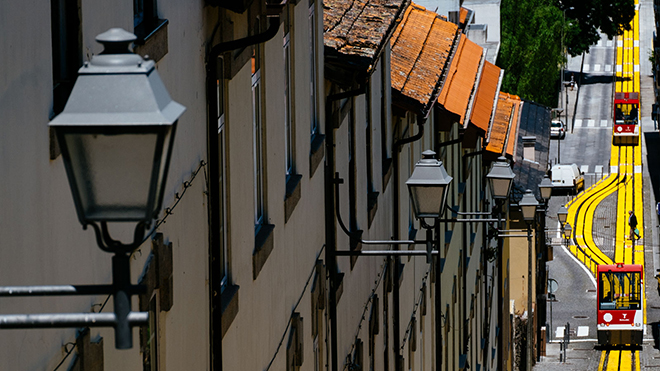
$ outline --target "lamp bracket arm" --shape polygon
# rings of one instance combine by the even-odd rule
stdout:
[[[437,223],[434,223],[431,225],[427,223],[426,224],[425,218],[419,218],[420,224],[422,227],[423,228],[428,230],[433,229],[435,228],[436,224]],[[436,218],[435,220],[437,220]]]
[[[465,218],[461,219],[455,218],[451,218],[447,219],[437,219],[437,222],[446,223],[464,222],[468,222],[473,223],[471,222],[482,223],[504,222],[506,221],[505,219],[493,218]]]
[[[340,197],[339,184],[343,183],[343,179],[339,178],[339,173],[335,173],[334,189],[335,193],[335,208],[337,221],[341,228],[344,233],[348,236],[351,241],[358,243],[370,245],[388,245],[397,244],[401,245],[420,244],[425,244],[425,241],[401,240],[375,240],[371,241],[362,239],[356,236],[356,234],[349,231],[346,227],[341,216],[340,207]]]
[[[97,243],[100,249],[106,252],[113,253],[130,253],[136,249],[143,242],[145,225],[143,221],[137,223],[134,233],[134,241],[129,244],[125,244],[117,240],[111,239],[107,226],[107,222],[103,221],[100,227],[94,221],[83,225],[84,230],[89,224],[95,232]]]
[[[462,212],[452,209],[449,205],[445,204],[446,209],[450,210],[453,213],[459,215],[492,215],[492,212],[482,212],[478,211],[472,212]]]
[[[511,238],[516,237],[527,238],[530,237],[526,234],[521,234],[517,235],[511,234],[498,234],[497,237],[500,238]]]

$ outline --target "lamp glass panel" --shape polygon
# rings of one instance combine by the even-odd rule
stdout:
[[[536,212],[536,206],[534,205],[530,205],[528,206],[521,206],[521,210],[523,215],[523,219],[527,221],[529,221],[533,220]]]
[[[560,223],[565,223],[567,219],[567,213],[561,212],[561,211],[557,213],[557,216]]]
[[[490,178],[492,195],[495,198],[505,198],[508,196],[510,187],[512,180],[511,178],[500,179],[496,178]]]
[[[169,168],[169,158],[171,151],[172,140],[174,135],[174,131],[176,126],[176,121],[174,125],[165,127],[162,133],[164,135],[162,143],[163,148],[159,153],[155,153],[154,161],[154,166],[157,166],[158,174],[156,181],[154,192],[155,192],[155,198],[153,206],[154,212],[158,212],[161,207],[163,191],[164,191],[167,172]],[[154,219],[157,215],[153,215]]]
[[[80,211],[84,214],[82,219],[92,221],[125,221],[144,220],[150,218],[149,202],[153,176],[154,156],[158,142],[158,136],[154,133],[139,133],[108,135],[96,133],[65,133],[64,138],[69,152],[73,176],[78,193]],[[159,174],[163,173],[165,169],[158,169]]]
[[[414,209],[416,213],[417,218],[435,218],[441,216],[441,210],[445,186],[431,186],[415,185],[413,186],[409,186]]]
[[[552,187],[542,186],[540,186],[539,189],[540,189],[541,197],[542,198],[545,200],[549,199],[551,197]]]

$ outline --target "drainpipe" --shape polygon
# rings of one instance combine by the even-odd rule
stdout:
[[[277,4],[266,3],[268,14],[269,28],[263,33],[235,40],[220,43],[214,46],[208,51],[206,63],[207,77],[206,84],[207,106],[207,159],[209,175],[209,192],[208,196],[209,200],[208,212],[209,218],[209,272],[211,286],[209,292],[209,298],[211,307],[210,322],[211,327],[210,336],[211,349],[210,361],[212,370],[222,371],[222,328],[220,319],[222,310],[221,289],[220,277],[213,274],[220,271],[220,260],[218,254],[220,247],[220,237],[218,232],[220,228],[220,201],[216,191],[220,188],[218,159],[219,151],[217,136],[218,129],[217,124],[218,111],[217,106],[217,82],[218,78],[217,59],[222,53],[256,44],[265,42],[271,39],[278,33],[280,21],[279,15],[287,0]]]
[[[337,261],[335,200],[336,196],[334,192],[335,158],[335,148],[334,139],[335,131],[334,122],[332,122],[332,103],[342,99],[352,98],[367,92],[364,85],[356,89],[328,96],[326,99],[325,114],[326,135],[325,140],[326,148],[324,174],[324,185],[325,229],[326,243],[325,251],[327,270],[329,278],[328,307],[328,313],[330,324],[330,356],[331,366],[330,370],[334,371],[338,371],[338,359],[337,338],[338,334],[337,325],[337,302],[336,298],[339,281]]]

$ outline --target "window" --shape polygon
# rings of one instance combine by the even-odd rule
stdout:
[[[348,150],[349,172],[348,176],[349,194],[349,228],[352,233],[358,229],[357,208],[357,197],[356,193],[357,183],[357,176],[356,172],[357,168],[356,149],[355,118],[354,108],[351,108],[351,111],[349,115],[348,130]]]
[[[134,20],[134,33],[137,38],[135,42],[135,52],[144,56],[148,54],[149,58],[157,62],[168,52],[167,23],[169,22],[165,19],[158,19],[157,4],[156,0],[133,0]]]
[[[309,37],[310,73],[310,115],[311,131],[312,139],[319,131],[317,97],[318,75],[317,70],[316,39],[317,35],[316,28],[316,14],[314,0],[310,0],[308,24],[309,26]]]
[[[82,66],[81,49],[81,36],[78,0],[51,0],[51,20],[52,54],[53,86],[54,93],[53,110],[53,116],[62,112],[76,80],[78,69]]]
[[[366,141],[367,171],[367,193],[370,193],[374,191],[373,176],[373,169],[372,136],[372,107],[371,90],[367,86],[367,90],[365,95],[366,99],[366,118],[365,127],[366,131],[365,135]]]
[[[287,181],[291,175],[295,173],[294,162],[294,147],[292,108],[292,85],[291,66],[292,60],[291,56],[290,37],[289,27],[285,25],[285,33],[283,41],[284,67],[284,87],[284,100],[285,116],[284,120],[285,132],[285,143],[286,173]]]
[[[253,161],[255,224],[258,232],[259,226],[264,223],[265,206],[264,197],[264,183],[263,144],[263,136],[261,86],[260,70],[261,56],[261,52],[260,45],[255,45],[252,60],[252,98],[253,142]]]
[[[391,116],[390,110],[391,102],[388,92],[390,91],[391,87],[389,72],[389,68],[385,68],[384,66],[389,66],[390,61],[388,57],[389,53],[384,53],[381,65],[381,80],[380,97],[381,123],[381,141],[383,182],[382,191],[384,192],[390,176],[391,172],[392,159],[391,154],[391,145],[393,141],[392,137]]]
[[[290,332],[286,350],[286,360],[287,364],[286,369],[288,371],[299,371],[302,365],[304,360],[303,356],[304,352],[303,327],[303,320],[299,312],[294,312],[290,320]]]
[[[225,103],[225,92],[224,79],[219,77],[217,80],[218,116],[217,120],[218,124],[218,134],[217,138],[218,142],[218,175],[219,179],[218,184],[219,188],[217,194],[219,201],[219,233],[218,231],[220,268],[221,292],[223,292],[227,284],[228,272],[228,249],[226,241],[226,174],[226,168],[225,149],[226,145],[225,138],[225,111],[224,107]],[[218,60],[218,67],[217,71],[223,71],[224,66],[222,56]]]

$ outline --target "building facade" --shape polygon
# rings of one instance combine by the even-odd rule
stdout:
[[[466,36],[467,21],[460,22],[460,3],[452,2],[457,22],[407,0],[352,2],[339,0],[239,1],[208,0],[185,5],[169,0],[145,0],[113,5],[91,0],[37,1],[0,5],[3,51],[0,61],[0,112],[5,119],[4,135],[0,136],[2,209],[0,286],[55,284],[107,284],[112,278],[110,255],[97,248],[94,234],[78,223],[60,152],[47,123],[63,111],[80,67],[102,49],[95,36],[117,26],[137,35],[133,51],[154,62],[171,98],[188,108],[179,120],[161,211],[142,245],[131,256],[132,281],[144,284],[147,292],[133,299],[133,309],[150,312],[150,325],[133,331],[134,347],[129,350],[115,350],[112,328],[27,330],[1,330],[0,369],[145,370],[422,370],[511,369],[512,338],[498,298],[511,296],[507,263],[497,256],[510,244],[495,237],[496,224],[475,220],[492,214],[495,206],[485,176],[499,155],[515,164],[519,117],[497,121],[502,71],[488,60],[486,51]],[[412,250],[425,251],[427,231],[413,213],[406,183],[425,150],[433,150],[452,178],[444,217],[431,230],[439,254],[430,261]],[[27,313],[112,312],[112,297],[100,296],[0,298],[1,314]],[[133,226],[114,222],[110,229],[116,239],[130,240]]]

